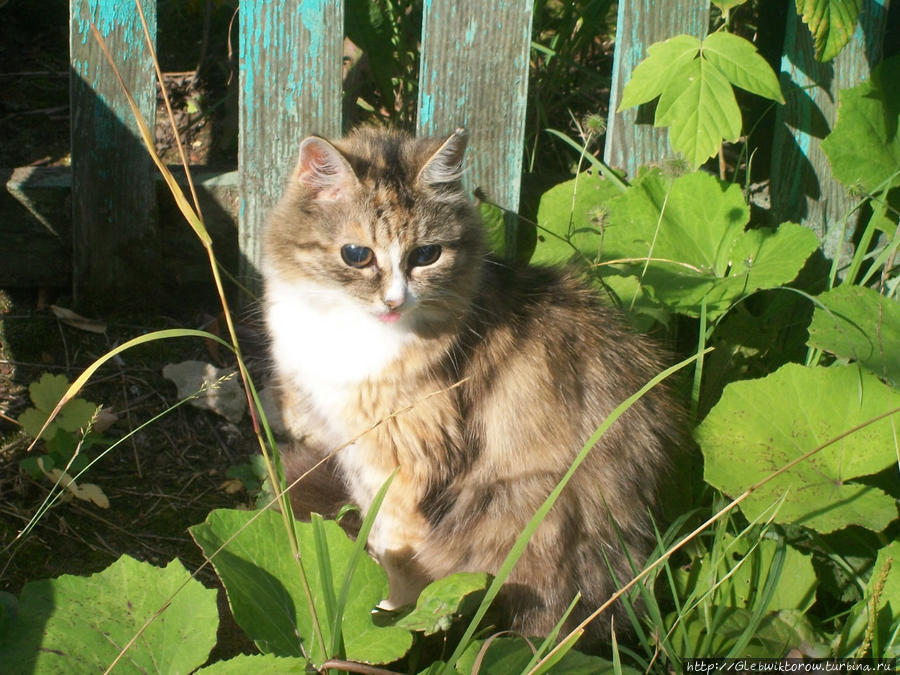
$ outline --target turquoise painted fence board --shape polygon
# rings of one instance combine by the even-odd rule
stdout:
[[[341,134],[341,105],[343,38],[343,3],[339,0],[304,0],[283,3],[266,0],[242,0],[240,10],[239,181],[241,200],[239,211],[239,245],[242,257],[241,277],[253,290],[257,290],[261,244],[259,235],[268,211],[283,191],[284,183],[296,160],[300,142],[305,136],[314,133],[331,138]]]
[[[481,188],[490,200],[513,212],[518,211],[526,112],[532,7],[532,0],[485,0],[479,1],[425,0],[423,10],[422,49],[420,70],[417,133],[427,135],[446,135],[461,125],[469,131],[469,145],[465,183],[468,190]],[[515,241],[515,229],[511,218],[508,226],[509,246]]]
[[[838,90],[857,85],[868,78],[872,67],[881,60],[887,20],[888,0],[870,0],[865,2],[852,40],[830,63],[815,62],[810,32],[794,12],[788,12],[780,78],[787,103],[777,110],[771,169],[772,205],[776,222],[787,220],[802,222],[816,231],[823,243],[826,257],[847,259],[853,254],[849,243],[854,234],[854,220],[844,229],[843,221],[856,202],[837,181],[831,178],[829,164],[821,148],[821,141],[832,129],[838,114]]]
[[[71,0],[70,65],[73,249],[73,273],[76,298],[89,297],[95,302],[117,304],[138,299],[144,302],[152,298],[157,289],[159,247],[156,227],[155,168],[140,140],[134,117],[119,83],[90,30],[90,20],[94,22],[105,41],[127,86],[151,129],[155,126],[156,99],[155,74],[150,52],[145,43],[138,13],[133,2],[112,2],[100,0]],[[144,2],[144,10],[152,41],[156,40],[156,2]]]
[[[679,0],[662,3],[657,0],[621,0],[619,4],[609,105],[609,115],[603,161],[612,166],[623,169],[629,175],[634,175],[638,167],[644,164],[659,162],[673,154],[668,142],[666,129],[653,128],[652,117],[643,106],[616,113],[624,88],[634,69],[647,56],[647,48],[653,43],[681,34],[689,34],[701,38],[705,37],[709,21],[709,0]]]

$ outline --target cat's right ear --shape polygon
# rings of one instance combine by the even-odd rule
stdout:
[[[295,180],[315,199],[321,201],[337,201],[345,197],[358,186],[358,181],[351,167],[340,151],[325,139],[315,136],[310,136],[301,143],[299,160],[295,173]]]

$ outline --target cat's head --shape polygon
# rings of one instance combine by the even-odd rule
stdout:
[[[477,284],[483,258],[482,228],[478,213],[463,193],[460,180],[467,137],[461,128],[445,139],[415,139],[400,132],[365,128],[336,143],[314,136],[301,142],[299,159],[283,198],[271,214],[264,237],[264,272],[268,286],[292,287],[309,296],[309,302],[354,307],[384,323],[427,334],[459,322],[468,309]]]

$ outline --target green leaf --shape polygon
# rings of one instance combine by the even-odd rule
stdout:
[[[753,541],[747,536],[739,538],[726,534],[722,542],[722,552],[715,564],[711,561],[712,553],[707,553],[700,559],[693,562],[688,570],[677,570],[675,579],[681,596],[686,597],[691,589],[701,592],[711,587],[716,580],[721,580],[732,573],[717,592],[717,601],[721,603],[723,597],[728,605],[744,608],[751,607],[756,596],[766,583],[778,545],[777,541],[762,538],[754,548]],[[817,579],[810,557],[788,546],[785,559],[773,594],[765,610],[770,611],[799,608],[804,611],[810,607],[815,599]]]
[[[590,262],[595,259],[602,240],[601,231],[607,203],[615,196],[622,194],[614,184],[592,173],[583,172],[571,180],[561,183],[546,191],[541,197],[537,215],[539,229],[536,248],[531,260],[535,264],[557,264],[576,257]]]
[[[715,66],[705,59],[695,59],[674,70],[660,97],[653,126],[669,126],[669,138],[672,148],[683,155],[691,166],[697,167],[716,153],[723,140],[734,141],[740,136],[742,119],[733,90],[726,76]]]
[[[211,560],[225,587],[235,619],[262,652],[284,656],[302,656],[301,642],[312,662],[319,665],[336,654],[325,654],[315,635],[314,622],[303,588],[297,562],[292,555],[281,517],[272,511],[257,513],[231,510],[215,510],[203,524],[190,528],[191,535],[209,557],[233,535],[241,531]],[[344,609],[342,627],[347,658],[370,663],[387,663],[401,658],[411,646],[412,636],[408,631],[394,627],[380,627],[373,624],[372,609],[388,595],[387,574],[370,558],[364,555],[356,569],[352,591]],[[331,520],[320,524],[328,560],[317,554],[316,534],[311,523],[297,523],[303,569],[310,586],[315,614],[326,645],[331,643],[331,626],[327,620],[326,597],[337,597],[355,543]],[[333,588],[323,586],[323,579],[328,579]]]
[[[56,420],[60,428],[66,431],[75,432],[88,427],[97,409],[97,405],[93,403],[80,398],[75,398],[68,402],[61,410]]]
[[[275,512],[265,511],[254,521],[249,520],[256,513],[228,510],[216,510],[211,512],[204,523],[189,528],[190,533],[209,559],[235,532],[242,531],[227,546],[210,560],[226,589],[230,606],[235,619],[262,652],[283,656],[302,656],[298,634],[305,642],[309,640],[313,630],[310,615],[303,609],[305,602],[296,562],[293,558],[281,519]]]
[[[19,417],[18,421],[33,439],[37,436],[52,411],[68,389],[69,381],[64,376],[44,373],[38,381],[32,382],[29,386],[29,394],[36,407],[26,409]],[[96,411],[97,404],[79,398],[71,399],[62,409],[57,416],[47,427],[40,437],[47,442],[54,437],[60,428],[70,432],[75,432],[88,426]]]
[[[679,35],[660,42],[652,44],[648,49],[648,55],[634,70],[630,79],[623,90],[622,99],[617,112],[648,102],[661,95],[671,79],[673,72],[677,70],[684,64],[695,59],[700,50],[701,43],[698,38],[688,35]]]
[[[467,608],[474,602],[476,607],[489,581],[488,574],[482,573],[460,572],[432,582],[421,592],[414,610],[399,620],[396,625],[405,629],[423,632],[427,635],[448,630],[456,616],[467,613]]]
[[[35,438],[40,434],[42,439],[47,441],[53,438],[56,434],[59,428],[56,421],[51,422],[41,433],[41,430],[49,415],[48,411],[43,411],[33,407],[29,407],[20,414],[17,420],[24,430],[31,438]]]
[[[19,601],[18,617],[0,637],[0,657],[5,673],[52,673],[101,672],[118,656],[119,652],[157,612],[164,609],[149,625],[129,649],[122,661],[136,671],[152,673],[191,672],[206,661],[215,642],[218,620],[215,590],[205,588],[191,577],[177,559],[162,569],[124,555],[104,571],[87,577],[65,575],[55,579],[30,582],[23,588]]]
[[[228,660],[214,663],[197,671],[198,674],[209,675],[246,675],[251,672],[255,675],[282,675],[286,673],[301,673],[306,672],[306,660],[301,658],[280,657],[269,654],[260,655],[256,654],[250,655],[242,654]]]
[[[713,319],[727,310],[734,302],[760,289],[775,288],[791,281],[819,244],[813,231],[788,223],[776,229],[743,230],[750,213],[738,186],[725,183],[706,173],[687,174],[670,182],[658,171],[653,171],[634,183],[624,194],[610,202],[603,243],[603,260],[651,259],[622,266],[625,272],[638,277],[651,296],[672,311],[698,317],[705,299],[709,318]]]
[[[875,67],[869,80],[855,87],[840,91],[837,121],[832,131],[822,142],[822,147],[830,162],[834,176],[850,189],[861,189],[870,194],[900,183],[900,136],[897,131],[900,117],[900,56],[894,56]]]
[[[856,360],[873,373],[889,380],[896,386],[900,385],[900,303],[865,287],[843,285],[816,297],[825,307],[816,306],[809,330],[809,345],[827,351],[839,357]]]
[[[716,32],[707,36],[702,43],[702,57],[721,71],[732,84],[752,93],[777,102],[785,103],[777,76],[768,63],[759,53],[752,43],[734,34],[723,32]]]
[[[38,381],[32,382],[29,386],[30,397],[35,406],[40,410],[48,412],[53,410],[56,405],[64,395],[69,386],[69,382],[65,376],[61,375],[53,375],[49,373],[44,373]]]
[[[863,0],[796,0],[797,12],[808,26],[813,37],[817,60],[825,62],[833,59],[850,40],[855,30],[857,20]]]
[[[763,379],[734,382],[726,387],[720,400],[694,432],[705,458],[704,469],[705,480],[733,498],[807,452],[887,411],[900,407],[900,393],[891,390],[872,375],[851,366],[808,368],[790,363]],[[834,443],[755,490],[740,505],[749,520],[761,517],[777,502],[782,499],[775,521],[802,525],[826,533],[855,524],[879,532],[898,516],[895,500],[877,488],[852,481],[857,478],[874,474],[896,463],[894,427],[900,422],[900,413],[892,421],[886,418],[864,427]]]

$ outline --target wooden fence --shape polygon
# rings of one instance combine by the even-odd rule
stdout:
[[[71,0],[71,169],[2,169],[8,192],[0,200],[0,285],[65,285],[74,280],[75,295],[112,303],[152,297],[162,277],[185,273],[176,262],[192,246],[186,225],[179,234],[160,233],[158,211],[169,207],[121,89],[88,27],[91,20],[102,34],[146,120],[153,128],[156,104],[156,76],[136,5],[130,0]],[[342,0],[240,0],[239,158],[236,172],[197,175],[202,202],[215,233],[217,251],[240,268],[240,275],[252,285],[260,256],[260,228],[266,212],[280,193],[302,138],[311,132],[333,137],[341,134],[343,7]],[[464,125],[470,130],[469,188],[480,187],[494,200],[514,212],[518,208],[531,40],[532,0],[423,0],[417,131],[436,135]],[[848,197],[828,176],[827,164],[819,148],[823,135],[808,123],[812,115],[829,129],[835,122],[838,90],[861,82],[880,59],[889,0],[865,0],[854,39],[831,64],[812,64],[809,33],[787,2],[781,69],[787,104],[779,109],[771,181],[785,188],[772,193],[777,216],[806,221],[836,251],[834,222],[847,211]],[[639,165],[661,160],[671,154],[664,131],[638,121],[636,109],[612,115],[630,74],[653,42],[684,32],[703,38],[709,23],[709,2],[702,0],[620,0],[604,161],[633,174]],[[151,39],[156,37],[156,0],[141,0]]]

